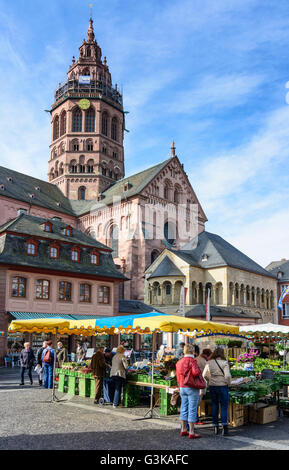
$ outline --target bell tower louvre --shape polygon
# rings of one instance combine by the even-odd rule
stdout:
[[[50,182],[58,186],[67,198],[74,200],[86,200],[97,199],[101,193],[117,180],[124,178],[124,151],[123,147],[124,127],[124,117],[122,96],[118,90],[117,85],[113,86],[106,56],[102,61],[102,52],[95,38],[92,18],[90,18],[86,39],[79,48],[79,57],[77,62],[73,56],[67,75],[66,83],[59,84],[54,96],[54,102],[51,108],[51,139],[48,177]]]

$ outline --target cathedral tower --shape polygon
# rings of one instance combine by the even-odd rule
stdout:
[[[102,61],[102,52],[95,38],[92,19],[90,19],[87,35],[79,49],[79,57],[77,62],[73,56],[71,65],[67,73],[67,81],[59,85],[55,93],[54,102],[51,109],[51,122],[52,130],[49,165],[49,182],[58,186],[69,199],[89,200],[101,197],[100,193],[116,181],[124,176],[124,151],[123,147],[124,119],[122,96],[118,90],[117,85],[113,86],[106,57]]]

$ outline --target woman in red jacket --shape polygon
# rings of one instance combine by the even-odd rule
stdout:
[[[187,375],[189,372],[193,377],[201,374],[200,370],[193,354],[194,350],[192,345],[189,344],[184,347],[184,357],[177,362],[176,367],[177,380],[180,389],[181,403],[180,419],[182,423],[181,436],[186,436],[189,434],[190,439],[201,438],[200,434],[195,433],[194,428],[194,424],[199,421],[197,413],[199,400],[199,389],[193,388],[184,383]],[[189,425],[189,433],[186,428],[187,421]]]

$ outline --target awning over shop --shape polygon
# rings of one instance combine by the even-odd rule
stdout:
[[[263,324],[259,324],[243,326],[240,327],[240,333],[242,334],[246,334],[246,336],[263,337],[261,336],[274,337],[288,337],[289,339],[289,326],[274,324],[270,323],[267,323]]]

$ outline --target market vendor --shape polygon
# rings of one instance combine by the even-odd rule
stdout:
[[[95,380],[95,393],[94,404],[98,404],[100,398],[103,385],[103,378],[104,378],[106,374],[106,370],[111,366],[106,362],[104,354],[104,348],[103,346],[99,346],[96,352],[92,357],[90,366]]]

